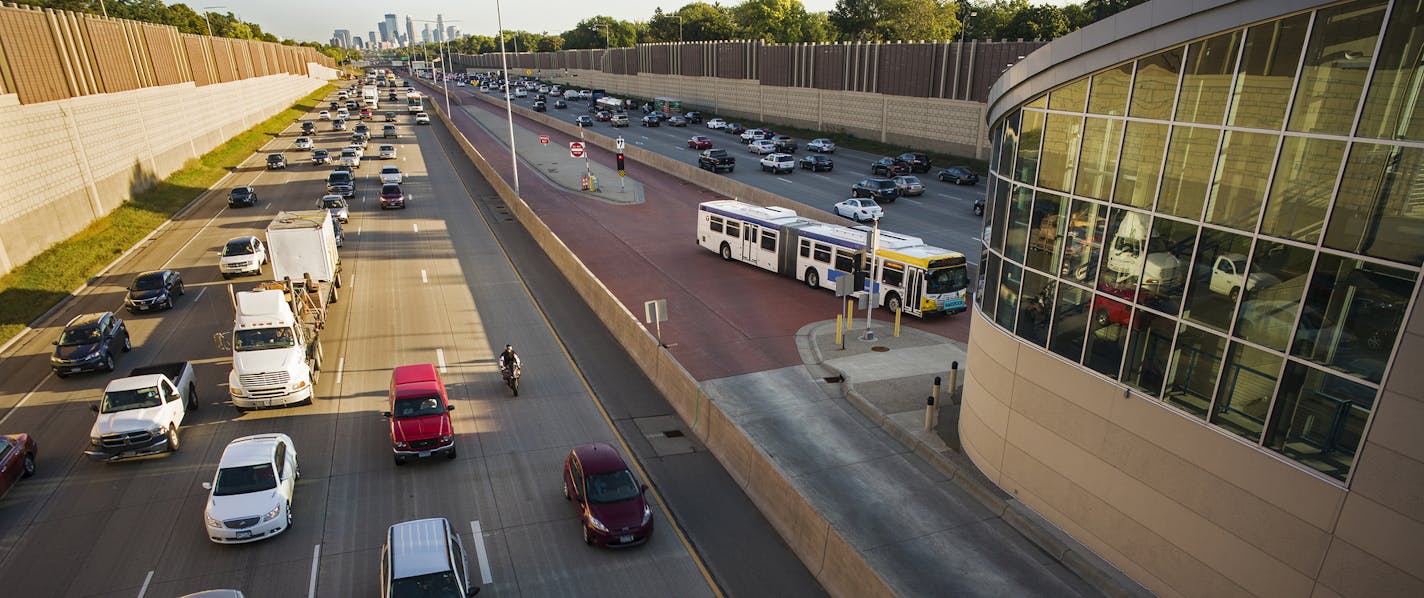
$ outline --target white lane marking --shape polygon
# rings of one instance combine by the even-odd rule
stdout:
[[[447,368],[442,348],[436,348],[436,354],[439,372],[444,373],[446,372]]]
[[[942,197],[951,198],[952,198],[952,196],[946,193],[937,193],[935,194]]]
[[[206,290],[206,287],[200,289],[199,294],[195,297],[194,301],[195,303],[201,300],[202,297]]]
[[[777,177],[777,179],[783,182],[795,184],[791,180],[781,177]]]
[[[426,270],[422,269],[421,271],[421,275],[422,283],[428,283],[427,272]]]
[[[138,594],[138,598],[142,598],[144,597],[149,586],[152,578],[154,574],[154,570],[150,570],[147,574]]]
[[[3,418],[0,418],[0,427],[25,404],[34,394],[45,383],[54,375],[52,369],[19,401],[15,404]]]
[[[482,584],[487,585],[492,583],[492,576],[486,552],[486,548],[483,539],[482,529],[478,520],[474,520],[470,522],[482,579]]]
[[[308,598],[314,598],[317,585],[317,576],[319,567],[320,547],[319,543],[314,546],[310,577]]]
[[[336,378],[335,383],[340,384],[342,380],[342,376],[344,369],[344,357],[340,357],[338,361],[338,368],[336,374]]]
[[[414,232],[417,233],[419,232],[418,224],[413,223],[412,225],[413,227]]]
[[[362,228],[359,224],[356,233],[357,236],[360,236],[362,229]],[[364,204],[364,200],[363,198],[363,202]]]
[[[265,207],[264,205],[264,210],[270,210],[272,206],[272,202],[266,202]]]

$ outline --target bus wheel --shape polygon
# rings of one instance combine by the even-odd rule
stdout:
[[[723,241],[720,248],[720,254],[723,259],[729,261],[733,259],[729,244]]]
[[[815,288],[819,288],[819,276],[815,269],[807,269],[804,280],[809,287]]]
[[[902,311],[903,307],[901,303],[901,300],[897,293],[887,293],[885,306],[890,312]]]

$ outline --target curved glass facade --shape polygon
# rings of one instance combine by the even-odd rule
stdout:
[[[977,307],[989,321],[1022,339],[1218,428],[1339,482],[1347,483],[1393,358],[1407,310],[1416,296],[1424,254],[1424,64],[1424,9],[1420,3],[1358,0],[1276,18],[1162,50],[1064,84],[1015,108],[995,123]]]

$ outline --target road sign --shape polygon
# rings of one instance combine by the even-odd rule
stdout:
[[[577,141],[569,142],[569,149],[571,157],[578,158],[583,157],[585,153],[585,147],[583,142]]]
[[[526,69],[524,73],[526,75],[530,75],[532,74],[532,70],[528,69]]]
[[[621,135],[616,138],[616,149],[620,152],[624,151],[625,145],[625,140]]]
[[[539,138],[540,143],[544,145],[548,145],[550,143],[550,139],[549,135],[540,135]]]

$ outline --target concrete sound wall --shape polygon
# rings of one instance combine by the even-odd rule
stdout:
[[[0,130],[6,131],[9,150],[0,154],[0,172],[5,173],[5,201],[0,203],[0,276],[60,241],[72,236],[128,199],[179,169],[186,161],[199,156],[285,108],[324,84],[324,80],[287,74],[278,74],[198,87],[191,82],[33,104],[0,104]]]

